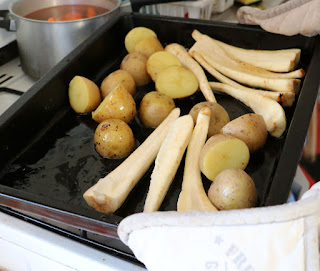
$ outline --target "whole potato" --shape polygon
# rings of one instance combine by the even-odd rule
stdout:
[[[150,76],[148,75],[146,67],[147,59],[146,57],[138,53],[132,52],[134,53],[127,54],[122,61],[120,66],[121,70],[124,70],[131,74],[134,79],[137,86],[141,86],[146,84],[150,82],[151,80]]]
[[[155,91],[151,91],[144,96],[140,104],[139,118],[141,122],[144,126],[154,128],[158,126],[169,114],[175,107],[175,104],[172,98],[164,94]]]
[[[267,140],[268,132],[265,122],[262,116],[254,113],[250,113],[241,116],[231,121],[224,126],[221,130],[222,133],[232,135],[240,139],[246,143],[251,153],[252,153],[263,147]]]
[[[200,110],[202,108],[205,106],[211,107],[212,111],[210,118],[209,128],[208,133],[208,137],[215,135],[220,133],[221,128],[225,126],[230,120],[229,116],[226,110],[220,105],[218,103],[210,102],[204,101],[206,102],[200,102],[193,106],[189,113],[192,117],[194,121],[194,123],[196,123],[197,117]]]
[[[120,119],[128,123],[133,119],[136,113],[136,104],[133,98],[130,93],[126,90],[124,86],[120,84],[111,92],[105,97],[96,110],[92,112],[92,119],[98,122],[101,122],[107,119]]]
[[[135,47],[133,51],[134,52],[139,53],[143,55],[148,58],[154,53],[159,51],[163,51],[164,50],[162,45],[158,39],[157,37],[151,36],[152,37],[148,37],[138,43]]]
[[[210,200],[214,205],[214,206],[220,210],[241,209],[246,208],[250,208],[256,206],[258,197],[255,185],[252,179],[244,170],[238,169],[233,168],[231,169],[227,169],[223,171],[215,178],[208,191],[208,196]]]
[[[123,158],[127,156],[133,150],[135,145],[135,141],[133,133],[129,125],[123,121],[119,119],[109,119],[100,123],[97,127],[95,131],[94,138],[94,143],[96,151],[102,156],[108,158]]]
[[[136,93],[136,85],[134,79],[130,73],[124,70],[116,70],[108,75],[102,82],[100,87],[102,98],[106,97],[112,90],[120,84],[122,84],[133,97]]]

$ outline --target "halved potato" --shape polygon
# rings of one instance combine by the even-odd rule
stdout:
[[[120,84],[122,84],[133,97],[136,93],[136,85],[134,79],[130,73],[124,70],[116,70],[108,75],[102,82],[100,87],[101,93],[103,98],[107,96],[112,90]]]
[[[134,49],[133,52],[139,53],[143,55],[148,58],[154,53],[159,51],[163,51],[164,49],[157,37],[152,36],[144,39],[137,44]]]
[[[226,169],[233,168],[238,168],[244,170],[249,162],[250,157],[250,153],[248,148],[246,144],[241,140],[237,138],[230,135],[218,134],[217,135],[210,137],[206,143],[201,151],[199,161],[200,168],[202,172],[209,180],[213,181],[217,175],[221,172]]]
[[[148,74],[150,75],[151,79],[155,82],[158,75],[162,70],[170,66],[182,66],[179,59],[174,55],[166,51],[158,51],[153,54],[148,58],[146,66]]]
[[[128,123],[133,119],[136,113],[136,104],[131,94],[127,91],[123,85],[118,85],[112,92],[108,94],[100,104],[96,110],[92,112],[92,118],[99,123],[107,119],[120,119]]]
[[[75,76],[70,82],[68,91],[69,101],[71,106],[75,112],[80,113],[88,113],[96,109],[101,102],[101,98],[100,91],[97,85],[92,81],[84,77],[80,76]]]
[[[152,30],[148,28],[144,27],[136,27],[134,28],[128,32],[125,38],[125,46],[128,52],[129,53],[133,52],[134,49],[137,44],[141,41],[151,36],[157,37],[156,33]]]
[[[156,90],[160,92],[165,94],[174,99],[178,98],[182,98],[190,96],[195,93],[198,89],[199,85],[198,81],[195,75],[191,71],[186,68],[179,66],[171,66],[164,69],[159,73],[155,83]]]

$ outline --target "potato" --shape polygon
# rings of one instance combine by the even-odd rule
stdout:
[[[139,117],[142,124],[147,127],[154,128],[158,126],[169,114],[175,107],[175,104],[172,98],[162,93],[157,92],[153,91],[146,94],[141,101],[140,106],[139,113]]]
[[[157,37],[153,36],[146,38],[139,42],[135,47],[133,51],[134,52],[139,53],[143,55],[148,58],[154,53],[159,51],[163,51],[164,49]]]
[[[200,168],[202,172],[209,180],[213,181],[218,174],[224,170],[230,168],[234,168],[245,169],[249,161],[250,155],[249,149],[245,143],[241,140],[237,138],[230,135],[218,134],[209,138],[204,146],[201,151],[199,161]]]
[[[124,70],[116,70],[108,75],[102,82],[100,87],[102,98],[106,97],[112,90],[120,84],[122,84],[133,97],[136,93],[136,87],[135,82],[131,74]]]
[[[99,124],[95,130],[94,139],[94,143],[96,151],[102,156],[108,158],[123,158],[130,154],[133,150],[135,146],[135,141],[133,133],[129,125],[123,121],[119,119],[107,119]]]
[[[125,38],[125,46],[128,52],[129,53],[133,52],[134,49],[137,44],[141,41],[151,36],[157,37],[156,33],[152,30],[148,28],[144,27],[136,27],[134,28],[128,32]]]
[[[155,82],[158,75],[163,69],[173,65],[178,66],[182,66],[179,59],[174,55],[166,51],[158,51],[153,54],[148,58],[146,66],[147,70],[148,73],[152,80]]]
[[[220,105],[218,103],[210,102],[204,101],[206,102],[201,102],[193,106],[189,113],[192,117],[194,121],[194,123],[196,123],[197,117],[200,110],[202,108],[205,106],[211,107],[212,111],[210,119],[208,134],[208,137],[215,135],[220,133],[221,128],[225,126],[230,120],[229,116],[226,110]]]
[[[160,92],[165,94],[174,99],[178,98],[182,98],[190,96],[197,91],[199,86],[198,81],[195,75],[191,71],[186,68],[179,66],[171,66],[164,69],[159,73],[155,83],[156,90]]]
[[[241,209],[246,208],[250,208],[256,206],[258,197],[255,185],[251,177],[244,171],[240,169],[231,168],[223,171],[215,178],[208,191],[208,196],[213,205],[220,210]]]
[[[131,74],[137,86],[141,86],[146,84],[150,82],[151,80],[147,72],[146,67],[147,58],[144,56],[138,53],[131,53],[127,55],[126,55],[122,61],[120,66],[121,70],[124,70]]]
[[[246,143],[251,153],[252,153],[263,147],[266,142],[268,134],[267,128],[264,120],[262,116],[254,113],[250,113],[241,116],[233,120],[224,126],[221,130],[222,133],[232,135],[240,139]]]
[[[88,79],[84,77],[80,76],[75,76],[70,82],[68,91],[69,101],[71,106],[75,112],[80,113],[88,113],[96,109],[101,102],[101,98],[100,91],[98,87],[95,83]]]
[[[99,123],[107,119],[120,119],[128,123],[133,119],[136,113],[136,104],[131,94],[127,91],[123,85],[118,85],[115,89],[106,96],[95,111],[92,112],[92,118]]]

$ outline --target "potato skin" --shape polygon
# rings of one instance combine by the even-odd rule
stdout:
[[[70,81],[69,86],[68,93],[70,105],[75,112],[82,114],[89,113],[96,109],[101,102],[101,98],[100,91],[97,85],[92,81],[82,76],[76,76]]]
[[[266,142],[268,134],[267,128],[264,120],[262,116],[254,113],[250,113],[241,116],[231,121],[222,128],[221,131],[223,134],[227,134],[232,135],[240,139],[246,143],[251,153],[252,153],[263,147]]]
[[[223,171],[215,178],[208,191],[208,196],[211,202],[220,210],[241,209],[246,208],[250,208],[256,206],[258,197],[255,185],[251,177],[244,171],[240,169],[236,169],[227,169]]]
[[[204,101],[206,102],[201,102],[193,106],[189,113],[192,117],[194,121],[194,123],[196,123],[197,117],[200,110],[202,108],[205,106],[211,107],[212,111],[210,118],[209,128],[208,133],[208,137],[215,135],[220,133],[221,128],[225,126],[230,120],[229,116],[226,110],[220,105],[218,103],[210,102]]]
[[[147,84],[151,81],[151,79],[148,74],[147,71],[146,67],[147,59],[146,57],[138,53],[132,52],[134,53],[127,54],[124,58],[121,63],[120,69],[126,71],[131,74],[131,75],[134,79],[136,84],[136,86],[141,86]]]
[[[119,119],[109,119],[100,123],[97,127],[95,131],[94,138],[94,143],[96,151],[102,156],[108,158],[123,158],[130,154],[130,152],[134,149],[135,145],[135,141],[133,133],[129,125],[123,121]]]
[[[164,94],[155,91],[151,91],[145,95],[141,101],[140,106],[139,113],[139,117],[142,124],[147,127],[154,128],[158,126],[169,114],[175,107],[175,104],[172,98]]]
[[[133,97],[136,93],[136,87],[134,79],[131,75],[131,74],[124,70],[116,70],[108,75],[102,82],[100,88],[102,97],[104,98],[116,87],[120,84],[122,84]]]
[[[118,85],[112,92],[108,94],[100,104],[96,110],[92,112],[92,118],[99,123],[107,119],[111,119],[115,118],[120,119],[128,123],[135,117],[136,111],[136,104],[131,94],[127,91],[123,85]]]
[[[154,53],[158,51],[163,51],[164,49],[157,37],[152,36],[147,38],[146,38],[138,43],[135,47],[133,51],[134,52],[138,53],[145,56],[147,58],[148,58]]]

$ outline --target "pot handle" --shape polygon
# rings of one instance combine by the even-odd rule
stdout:
[[[0,10],[0,28],[3,28],[7,30],[8,31],[15,31],[15,22],[9,18],[9,14],[10,14],[9,10]]]
[[[133,12],[139,12],[140,8],[143,6],[157,4],[159,4],[171,2],[188,1],[193,1],[191,0],[131,0],[131,7]]]

